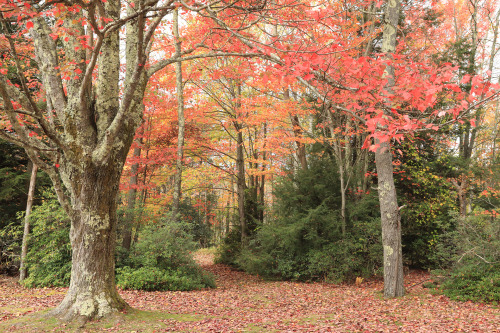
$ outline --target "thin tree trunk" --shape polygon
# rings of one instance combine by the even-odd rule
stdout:
[[[242,245],[246,244],[247,238],[248,237],[245,212],[245,191],[246,187],[245,180],[244,151],[243,133],[240,126],[236,126],[237,132],[237,157],[236,161],[237,173],[237,187],[238,205],[239,217],[241,232],[241,241]]]
[[[234,177],[230,176],[230,187],[231,191],[229,197],[228,195],[227,205],[226,220],[226,224],[225,235],[228,235],[230,231],[231,218],[232,216],[233,209],[231,206],[232,203],[234,203]],[[231,151],[231,144],[232,140],[229,142],[230,148]]]
[[[263,224],[264,220],[264,216],[265,198],[265,175],[264,173],[266,169],[265,163],[267,159],[266,149],[267,127],[267,123],[264,123],[263,126],[264,146],[263,144],[263,161],[261,167],[262,174],[261,177],[260,186],[259,193],[260,191],[259,198],[259,219]]]
[[[303,133],[298,116],[289,114],[290,116],[292,127],[296,140],[295,140],[297,148],[296,154],[302,169],[307,171],[308,167],[306,153],[306,148],[304,143],[299,140],[303,137]],[[284,92],[284,100],[289,102],[290,98],[290,93],[288,88]]]
[[[346,233],[346,192],[347,188],[346,179],[346,172],[345,168],[349,163],[347,160],[348,157],[347,152],[343,155],[342,148],[342,144],[336,136],[335,131],[334,116],[330,110],[327,110],[329,121],[329,126],[331,134],[332,140],[331,142],[334,154],[335,159],[337,164],[340,182],[341,204],[341,228],[342,236],[345,237]],[[346,127],[346,131],[348,130]]]
[[[365,193],[366,193],[368,189],[368,177],[365,175],[368,173],[369,163],[369,157],[368,153],[364,153],[363,157],[362,170],[361,174],[363,178],[362,177],[361,188],[364,194]],[[362,142],[365,140],[361,141]]]
[[[498,134],[498,127],[500,124],[500,99],[497,99],[495,106],[495,114],[492,132],[491,136],[492,140],[492,145],[491,152],[492,150],[491,157],[491,162],[492,166],[496,161],[496,145]],[[499,84],[500,82],[500,77],[499,79]]]
[[[468,212],[467,209],[469,205],[467,197],[468,191],[467,191],[469,184],[468,180],[466,176],[462,175],[460,181],[460,185],[458,180],[452,179],[451,181],[457,192],[457,196],[459,200],[459,212],[460,216],[465,217],[466,217]]]
[[[122,243],[122,247],[128,251],[130,250],[132,242],[132,230],[136,214],[135,213],[137,193],[138,176],[138,172],[139,164],[135,162],[131,167],[131,175],[129,180],[129,184],[130,188],[127,194],[127,209],[125,215],[125,220],[123,236]],[[141,148],[139,147],[134,148],[133,157],[140,157],[141,153]]]
[[[338,165],[339,169],[339,173],[341,192],[341,228],[342,236],[345,237],[346,233],[346,194],[345,175],[344,166],[341,164]]]
[[[390,141],[382,142],[376,138],[375,143],[379,146],[375,153],[375,160],[378,177],[378,190],[381,214],[382,236],[384,263],[384,297],[390,298],[404,296],[403,270],[401,238],[401,229],[400,218],[393,175],[392,154],[391,152]],[[382,51],[390,58],[392,53],[395,52],[398,21],[400,13],[400,5],[399,0],[388,0],[385,16]],[[388,79],[386,90],[391,91],[395,81],[394,76],[394,69],[391,65],[387,65],[384,74]],[[391,103],[388,98],[385,103]]]
[[[182,168],[182,164],[184,149],[185,124],[184,107],[183,85],[182,72],[182,66],[181,62],[176,62],[175,66],[177,95],[178,109],[177,107],[178,115],[178,135],[177,148],[176,171],[174,182],[174,188],[172,208],[172,219],[177,220],[179,212],[179,207],[181,196]],[[175,41],[175,50],[177,55],[180,55],[181,51],[181,41],[179,33],[178,16],[178,10],[176,9],[173,14],[174,20],[173,29]]]
[[[30,224],[29,220],[32,208],[33,201],[38,167],[36,164],[32,163],[32,167],[27,202],[25,216],[24,230],[22,242],[20,264],[20,273],[19,282],[22,282],[26,277],[26,269],[25,265],[26,265],[25,261],[28,249],[28,240],[30,229]]]

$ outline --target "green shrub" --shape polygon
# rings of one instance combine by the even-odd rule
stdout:
[[[500,219],[480,214],[464,218],[454,215],[457,225],[456,229],[442,236],[442,242],[447,245],[441,248],[441,254],[448,257],[454,263],[447,277],[441,285],[441,290],[451,298],[464,301],[468,300],[477,301],[500,301]]]
[[[456,199],[448,179],[453,173],[453,166],[457,165],[456,161],[452,160],[446,155],[447,147],[435,137],[425,133],[420,133],[415,138],[416,142],[406,140],[396,144],[394,151],[395,156],[400,163],[395,169],[395,181],[399,203],[405,207],[401,210],[401,225],[404,261],[404,265],[422,269],[443,268],[450,264],[439,256],[435,256],[437,243],[442,234],[454,228],[454,223],[448,211],[456,209]]]
[[[491,265],[493,264],[481,263],[483,264],[469,264],[453,270],[449,278],[445,280],[441,286],[444,294],[453,299],[464,301],[493,301],[500,302],[500,264]]]
[[[352,280],[358,276],[369,276],[378,273],[382,258],[380,223],[377,210],[373,213],[376,206],[376,197],[372,194],[351,205],[346,235],[342,234],[339,210],[340,202],[339,183],[335,164],[330,158],[324,157],[318,160],[311,159],[310,170],[303,170],[296,175],[283,179],[282,183],[276,187],[276,204],[275,217],[268,223],[261,226],[247,247],[241,250],[229,246],[231,242],[223,244],[220,259],[233,260],[238,267],[253,274],[257,274],[269,278],[306,281],[311,280],[322,280],[339,282]],[[234,255],[228,251],[236,251]]]
[[[19,253],[21,248],[21,244],[23,236],[23,226],[17,220],[16,222],[12,222],[0,229],[0,274],[16,275],[19,270],[20,262],[19,257],[20,259]]]
[[[53,193],[46,193],[47,198],[41,205],[34,208],[30,216],[31,232],[28,245],[28,253],[26,259],[26,263],[28,276],[22,283],[27,287],[57,287],[69,285],[71,269],[71,248],[69,240],[69,236],[70,222],[66,214],[59,204]]]
[[[130,267],[126,266],[117,269],[116,275],[117,287],[124,289],[131,289],[151,291],[184,291],[195,290],[209,287],[214,288],[215,282],[212,276],[205,273],[200,269],[193,267],[186,269],[179,269],[174,271],[153,267],[142,267],[138,269],[134,269]]]
[[[137,268],[146,266],[167,269],[174,269],[182,265],[191,264],[195,264],[190,253],[196,249],[196,244],[193,240],[189,232],[189,226],[183,222],[173,222],[166,219],[158,223],[152,223],[144,226],[139,233],[138,240],[133,246],[130,252],[130,267],[135,267]]]
[[[146,225],[139,234],[138,242],[133,245],[127,260],[122,260],[122,264],[117,267],[116,273],[117,285],[124,289],[155,290],[190,290],[211,287],[216,287],[213,277],[199,268],[190,254],[196,249],[197,244],[193,239],[188,224],[184,222],[173,222],[166,218],[161,222]]]
[[[252,274],[258,274],[264,277],[306,281],[311,280],[324,280],[332,282],[340,282],[353,280],[358,276],[368,277],[378,273],[381,266],[382,252],[382,247],[380,243],[380,222],[376,219],[369,222],[358,222],[355,228],[343,238],[334,232],[330,234],[324,229],[320,232],[315,228],[325,223],[339,226],[340,222],[332,223],[331,216],[322,209],[318,209],[313,212],[323,219],[321,223],[318,219],[310,220],[306,218],[292,223],[279,225],[275,224],[263,226],[259,231],[255,240],[238,256],[237,265]]]
[[[320,250],[312,251],[309,256],[309,271],[324,277],[325,281],[336,282],[352,281],[357,277],[369,277],[381,273],[382,250],[380,229],[380,220],[375,219],[368,222],[358,222],[350,233],[344,238],[328,244]]]
[[[221,245],[217,249],[215,256],[215,263],[219,263],[235,267],[237,267],[236,262],[238,257],[241,253],[241,232],[239,228],[236,228],[231,230],[224,238]]]

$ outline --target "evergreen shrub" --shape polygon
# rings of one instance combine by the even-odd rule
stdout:
[[[238,226],[237,228],[231,229],[228,234],[223,238],[221,245],[217,249],[214,262],[231,266],[238,268],[236,262],[241,253],[241,232]]]
[[[203,272],[198,268],[194,266],[185,269],[179,269],[175,271],[152,267],[143,267],[136,269],[126,266],[121,268],[117,268],[117,286],[122,289],[129,289],[151,291],[183,291],[196,290],[209,287],[214,289],[215,285],[214,278]]]
[[[50,192],[45,193],[46,200],[39,206],[34,207],[30,217],[31,232],[29,237],[28,250],[26,261],[28,276],[23,282],[23,285],[30,288],[37,287],[55,287],[68,286],[70,281],[72,255],[69,237],[70,221],[63,209],[61,207],[54,194]]]
[[[457,229],[443,235],[443,242],[453,245],[442,248],[442,255],[450,257],[454,263],[441,286],[443,293],[453,299],[464,301],[500,301],[500,218],[481,214],[464,217],[454,217],[457,222]]]
[[[452,270],[450,276],[445,280],[441,286],[443,293],[452,299],[463,301],[491,301],[500,302],[500,264],[476,263],[468,263]]]
[[[280,185],[275,188],[276,199],[274,215],[270,222],[260,226],[247,247],[243,248],[239,254],[236,246],[223,245],[220,258],[230,257],[226,250],[236,250],[235,264],[246,271],[266,277],[300,281],[321,280],[336,282],[350,281],[359,276],[370,276],[379,272],[382,258],[380,227],[375,196],[368,195],[360,201],[354,202],[348,207],[349,215],[346,227],[346,234],[342,234],[340,214],[340,199],[338,174],[333,160],[329,156],[311,160],[309,169],[283,179]]]
[[[195,250],[197,245],[189,231],[189,225],[184,222],[174,222],[166,217],[162,222],[149,224],[143,228],[139,235],[138,242],[134,244],[124,265],[118,265],[116,272],[117,286],[126,289],[153,290],[188,290],[215,287],[214,277],[200,269],[192,258],[191,253]]]

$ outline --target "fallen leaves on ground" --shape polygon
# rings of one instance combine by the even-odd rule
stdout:
[[[404,278],[409,292],[405,297],[387,300],[381,296],[382,281],[367,281],[357,285],[338,285],[317,283],[269,282],[212,262],[210,254],[205,253],[196,257],[204,268],[216,275],[218,288],[187,292],[161,292],[121,291],[121,295],[135,309],[165,313],[145,321],[144,331],[151,332],[290,332],[500,332],[500,308],[491,305],[467,302],[454,302],[443,296],[430,294],[428,289],[423,289],[421,283],[430,277],[424,272],[411,272]],[[11,278],[0,278],[0,321],[4,321],[57,305],[63,299],[65,288],[39,289],[26,289],[21,287]],[[121,332],[120,325],[105,330]]]

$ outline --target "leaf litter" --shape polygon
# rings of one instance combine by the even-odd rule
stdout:
[[[408,293],[405,297],[394,299],[382,299],[383,281],[370,279],[357,285],[340,285],[324,283],[303,283],[276,281],[266,281],[220,264],[213,264],[213,254],[202,252],[194,255],[204,269],[215,274],[218,288],[186,292],[169,292],[119,291],[123,298],[135,309],[152,312],[157,315],[144,318],[143,327],[133,332],[366,332],[500,332],[500,310],[497,306],[479,303],[453,301],[443,295],[434,295],[420,283],[430,278],[428,272],[412,271],[404,278]],[[67,288],[26,289],[18,285],[13,278],[0,277],[0,322],[22,317],[32,313],[56,306],[63,298]],[[125,327],[119,323],[98,331],[122,332]],[[64,332],[64,326],[59,326],[58,332]]]

